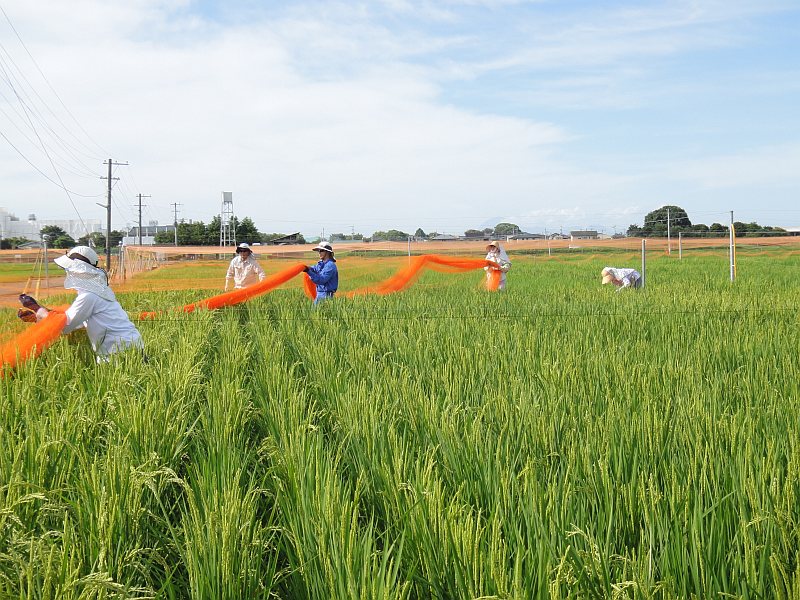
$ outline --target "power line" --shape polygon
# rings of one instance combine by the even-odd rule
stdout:
[[[84,228],[85,233],[88,234],[89,230],[76,206],[73,201],[71,196],[64,183],[57,168],[55,166],[46,148],[26,111],[26,115],[31,126],[35,133],[37,138],[42,145],[43,150],[47,156],[54,171],[62,187],[66,193],[69,201],[76,213]],[[12,89],[16,96],[16,90],[12,85]],[[23,107],[24,109],[24,102]]]
[[[23,48],[52,93],[55,95],[62,107],[88,139],[100,149],[105,156],[109,154],[100,144],[95,141],[81,125],[63,101],[57,92],[50,83],[42,70],[22,39],[6,12],[0,4],[0,10]],[[89,157],[99,161],[100,156],[95,156]],[[70,130],[59,120],[62,125],[68,131]],[[77,136],[74,136],[77,142],[81,143]],[[58,121],[58,117],[51,111],[51,112]],[[88,146],[83,145],[88,150]]]
[[[4,67],[5,61],[0,53],[0,69],[8,86],[12,89],[18,101],[28,115],[32,115],[40,125],[43,131],[48,132],[60,148],[73,162],[77,169],[81,169],[89,174],[92,170],[76,156],[73,150],[82,154],[88,156],[70,144],[54,130],[38,109],[35,103],[25,90],[26,84],[45,106],[52,115],[53,113],[27,80],[18,67],[10,57],[11,67],[15,68],[20,74],[21,78],[14,77],[12,72]],[[8,54],[4,47],[0,43],[0,50]],[[19,85],[14,85],[15,80]],[[51,148],[51,154],[55,153]],[[53,115],[57,121],[58,117]]]

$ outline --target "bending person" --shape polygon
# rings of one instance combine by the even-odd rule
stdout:
[[[500,279],[498,291],[504,290],[506,286],[507,273],[511,267],[510,259],[504,249],[495,241],[490,241],[486,248],[487,252],[485,260],[496,263],[497,267],[491,267],[487,266],[483,268],[487,273],[487,282],[492,275],[489,271],[500,271]]]
[[[618,287],[618,292],[625,288],[632,288],[636,289],[641,288],[642,282],[641,275],[635,269],[623,268],[606,267],[601,270],[602,284],[612,283]]]
[[[68,251],[66,255],[57,258],[53,261],[66,272],[64,288],[77,290],[77,296],[66,312],[67,321],[62,333],[66,334],[85,327],[90,342],[99,362],[107,360],[110,355],[130,347],[143,349],[144,345],[140,334],[118,302],[108,283],[106,272],[97,267],[98,257],[94,250],[86,246],[77,246]],[[23,294],[19,298],[24,308],[18,312],[19,317],[26,321],[39,321],[47,317],[50,312],[30,296]]]
[[[228,291],[229,283],[232,279],[234,284],[234,289],[240,289],[251,285],[265,278],[265,273],[253,255],[251,248],[247,243],[240,243],[236,249],[236,255],[231,261],[226,275],[224,291]]]
[[[305,267],[305,271],[316,286],[316,298],[314,302],[316,304],[327,298],[333,298],[338,288],[338,271],[334,255],[334,251],[330,243],[324,242],[320,242],[313,250],[319,252],[319,262],[315,265]]]

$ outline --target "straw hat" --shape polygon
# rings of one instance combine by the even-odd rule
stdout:
[[[602,269],[601,274],[602,279],[601,282],[603,284],[607,284],[612,282],[613,278],[609,267],[605,267],[607,268]]]

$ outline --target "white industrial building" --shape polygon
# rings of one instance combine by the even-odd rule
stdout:
[[[57,226],[61,228],[75,240],[90,233],[104,231],[101,221],[96,219],[72,220],[56,220],[48,219],[38,220],[35,214],[29,214],[26,219],[22,219],[0,206],[0,239],[15,237],[23,237],[35,242],[40,242],[40,230],[46,226]]]

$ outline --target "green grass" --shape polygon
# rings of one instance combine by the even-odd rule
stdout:
[[[619,293],[598,283],[604,265],[639,266],[637,253],[515,258],[507,293],[490,295],[479,288],[482,273],[427,273],[409,291],[385,297],[338,298],[313,310],[297,288],[284,289],[229,310],[178,315],[140,324],[150,361],[144,365],[135,353],[97,367],[85,340],[65,339],[0,383],[0,597],[27,598],[720,598],[792,598],[800,596],[800,432],[797,415],[800,365],[796,345],[799,281],[795,257],[766,252],[740,259],[738,281],[730,284],[725,258],[704,253],[650,259],[646,289]],[[391,273],[402,261],[360,263],[340,260],[342,289],[352,289]],[[198,300],[197,291],[119,295],[130,311]]]

